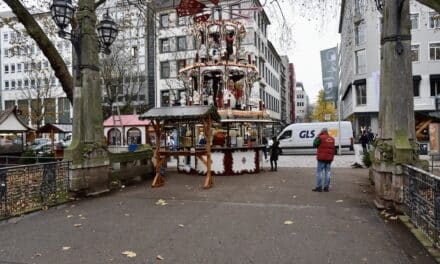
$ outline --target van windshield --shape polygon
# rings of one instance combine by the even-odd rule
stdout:
[[[288,131],[284,131],[283,134],[280,135],[279,140],[291,138],[292,136],[292,131],[290,130],[286,130]]]

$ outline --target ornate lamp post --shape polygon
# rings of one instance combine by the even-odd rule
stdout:
[[[401,164],[418,162],[415,154],[415,129],[412,80],[411,44],[409,12],[409,0],[375,0],[377,8],[383,15],[382,19],[381,42],[381,56],[380,95],[379,124],[378,139],[375,143],[374,158],[372,169],[377,197],[376,201],[379,206],[389,206],[399,209],[402,202],[404,181]]]
[[[59,37],[71,40],[76,56],[75,79],[73,125],[73,132],[72,143],[65,153],[65,159],[72,161],[71,174],[71,190],[76,191],[85,191],[90,194],[108,190],[109,178],[109,160],[105,145],[103,131],[103,121],[101,103],[101,91],[99,79],[99,66],[98,54],[100,50],[110,54],[110,46],[116,38],[118,32],[116,25],[107,12],[97,26],[95,0],[80,0],[78,8],[74,9],[71,0],[54,0],[50,8],[53,19],[59,28]],[[67,31],[70,25],[71,31]]]

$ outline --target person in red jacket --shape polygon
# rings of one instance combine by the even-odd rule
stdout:
[[[331,162],[333,161],[335,150],[335,139],[328,134],[327,128],[323,128],[320,133],[318,137],[316,137],[313,143],[314,147],[317,147],[317,162],[318,160],[316,177],[317,185],[312,191],[318,192],[322,192],[322,177],[321,177],[323,170],[325,174],[324,192],[328,192],[329,188],[331,172]]]

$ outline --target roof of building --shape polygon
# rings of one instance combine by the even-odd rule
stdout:
[[[48,123],[50,124],[45,124],[44,126],[39,128],[37,131],[37,133],[68,133],[72,132],[72,124],[52,124]]]
[[[220,117],[216,107],[214,106],[183,106],[181,107],[165,107],[153,108],[143,114],[139,117],[142,121],[143,119],[158,120],[168,120],[185,121],[198,120],[210,116],[215,121],[219,121]]]
[[[0,132],[25,132],[29,131],[34,130],[28,126],[18,117],[17,108],[16,106],[13,106],[4,111],[0,111]]]
[[[112,115],[104,121],[103,126],[106,127],[112,127],[129,126],[147,126],[151,124],[152,123],[148,120],[140,120],[140,116],[138,115]]]

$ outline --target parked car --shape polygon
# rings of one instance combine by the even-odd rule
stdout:
[[[34,149],[38,147],[36,146],[40,146],[45,144],[50,143],[50,139],[48,138],[36,138],[33,142],[31,146],[33,150]]]
[[[47,154],[52,152],[52,146],[51,142],[47,142],[49,143],[44,143],[37,145],[31,148],[35,151],[36,154],[40,156],[44,154]]]

